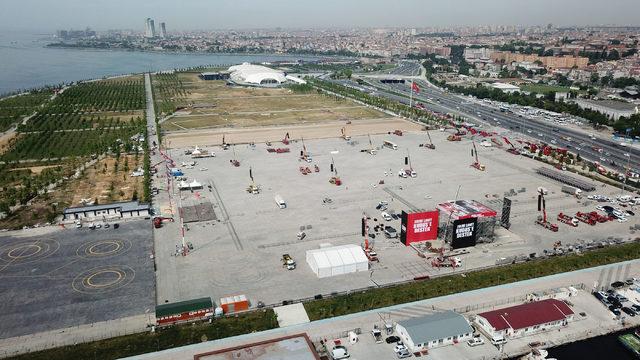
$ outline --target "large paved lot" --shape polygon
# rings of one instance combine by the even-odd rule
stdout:
[[[306,149],[313,154],[313,164],[298,161],[301,142],[290,144],[291,154],[268,154],[264,144],[235,146],[235,156],[242,164],[237,169],[228,163],[234,156],[232,150],[224,151],[217,147],[211,147],[218,157],[199,160],[194,169],[183,169],[190,180],[195,179],[205,185],[204,190],[179,193],[172,189],[174,209],[179,197],[186,203],[211,201],[219,221],[190,224],[185,238],[195,246],[187,257],[172,257],[180,237],[179,223],[169,223],[157,231],[156,242],[158,261],[158,302],[175,301],[210,295],[216,303],[221,296],[246,294],[254,304],[259,300],[270,303],[412,279],[416,276],[436,275],[453,271],[433,269],[429,261],[421,258],[396,240],[389,240],[379,233],[375,240],[375,248],[380,256],[380,263],[373,264],[369,272],[317,279],[305,262],[305,252],[326,243],[336,245],[361,243],[360,220],[363,213],[379,217],[374,205],[385,199],[396,213],[411,208],[434,209],[437,204],[454,198],[460,186],[458,198],[478,200],[500,212],[500,201],[507,190],[527,188],[513,198],[511,230],[498,229],[493,244],[480,244],[463,257],[463,270],[492,265],[500,258],[552,249],[554,241],[561,240],[564,246],[583,241],[606,239],[610,236],[625,239],[635,236],[628,228],[638,223],[638,215],[625,224],[611,222],[591,227],[581,223],[576,229],[560,223],[560,232],[554,233],[533,224],[536,217],[536,190],[540,185],[548,189],[547,208],[553,219],[559,211],[573,214],[577,211],[594,210],[597,203],[577,200],[560,192],[561,184],[538,175],[533,171],[540,163],[521,156],[515,156],[496,148],[479,148],[480,160],[488,168],[483,173],[471,168],[470,140],[454,143],[445,140],[447,134],[439,132],[431,133],[438,150],[427,150],[417,145],[427,140],[425,133],[415,132],[401,137],[390,135],[372,135],[374,145],[379,146],[386,138],[399,144],[399,150],[381,149],[375,157],[358,151],[369,146],[367,136],[354,136],[355,146],[341,139],[305,140]],[[418,178],[402,179],[396,176],[408,151]],[[296,271],[283,270],[280,260],[283,253],[289,253],[299,262]],[[339,187],[329,184],[329,167],[333,160],[344,183]],[[262,190],[260,195],[250,195],[245,190],[250,183],[249,166]],[[192,159],[182,154],[184,149],[172,149],[170,154],[178,164]],[[298,169],[301,165],[313,167],[317,163],[321,172],[302,175]],[[277,193],[287,201],[288,209],[280,210],[273,199]],[[160,208],[169,209],[167,195],[164,191],[157,200]],[[620,192],[611,188],[599,188],[598,193],[612,195]],[[303,241],[296,240],[296,234],[304,226],[307,236]],[[325,197],[332,198],[333,204],[322,204]],[[397,230],[400,226],[398,220],[390,222]],[[157,184],[166,184],[166,179],[160,178]]]
[[[120,229],[73,229],[61,230],[38,236],[0,237],[0,301],[2,308],[0,315],[0,338],[5,338],[142,314],[148,311],[154,312],[155,300],[155,286],[152,253],[152,235],[148,221],[120,222]]]

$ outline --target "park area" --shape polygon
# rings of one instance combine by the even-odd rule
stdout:
[[[183,73],[158,75],[154,76],[154,86],[157,104],[160,111],[162,129],[166,131],[177,131],[203,128],[272,126],[330,122],[330,121],[386,118],[390,116],[369,107],[351,101],[320,93],[310,87],[293,86],[288,88],[253,88],[228,86],[225,81],[205,81],[200,79],[197,73]]]

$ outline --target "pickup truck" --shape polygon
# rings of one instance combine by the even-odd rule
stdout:
[[[296,267],[296,263],[294,259],[288,254],[283,254],[282,258],[283,266],[287,268],[287,270],[294,270]]]

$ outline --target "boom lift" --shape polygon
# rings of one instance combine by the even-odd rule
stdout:
[[[224,132],[223,134],[222,143],[222,149],[224,150],[228,150],[228,149],[230,145],[226,143],[225,136]]]
[[[229,162],[235,167],[239,167],[240,165],[240,163],[236,156],[235,149],[235,145],[233,148],[233,159]]]
[[[434,145],[430,136],[430,134],[428,130],[426,130],[429,141],[429,143],[428,144],[424,144],[425,149],[426,148],[435,150],[435,145]]]
[[[478,170],[483,171],[485,170],[485,166],[479,163],[478,155],[477,153],[477,149],[475,145],[475,141],[473,141],[472,144],[473,144],[473,148],[471,152],[472,157],[474,157],[474,161],[470,166],[477,169]]]
[[[254,179],[252,172],[252,168],[250,166],[249,173],[251,181],[251,182],[247,189],[247,192],[251,194],[258,194],[260,193],[260,189],[259,186],[256,185]]]
[[[334,163],[334,159],[332,157],[332,161],[330,167],[331,172],[333,175],[329,180],[330,183],[336,185],[336,186],[340,186],[342,183],[340,178],[338,175],[337,169]]]
[[[285,135],[284,140],[283,138],[282,142],[284,145],[289,145],[290,141],[290,136],[288,132]]]
[[[344,127],[342,128],[341,129],[341,136],[345,141],[349,141],[351,140],[351,136],[348,135],[345,127]]]

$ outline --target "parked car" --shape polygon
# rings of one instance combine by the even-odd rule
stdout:
[[[498,339],[493,339],[492,337],[491,342],[492,344],[497,346],[505,344],[507,342],[506,339],[502,338]]]
[[[395,345],[394,350],[396,353],[404,351],[407,351],[407,349],[405,345],[401,342],[399,342]]]
[[[338,345],[333,348],[331,352],[332,359],[336,360],[349,358],[350,356],[345,346]]]
[[[621,314],[620,311],[620,310],[612,305],[608,307],[610,308],[609,309],[614,315],[619,316]]]
[[[391,221],[392,219],[391,215],[390,215],[386,212],[382,212],[381,215],[385,221]]]
[[[410,352],[406,349],[404,349],[404,350],[396,352],[397,358],[400,359],[407,358],[412,356]]]
[[[611,283],[611,287],[615,289],[619,289],[625,286],[625,283],[621,281],[618,281]]]
[[[467,341],[467,345],[471,347],[482,345],[485,343],[483,339],[479,337],[475,337]]]
[[[400,341],[400,338],[397,336],[390,336],[385,339],[385,342],[388,344],[396,343]]]
[[[396,229],[390,226],[385,226],[384,232],[387,238],[397,238],[398,236]]]
[[[114,223],[113,225],[113,229],[118,229],[119,228],[119,224],[118,223]]]
[[[630,308],[626,307],[622,307],[621,310],[626,314],[632,317],[634,317],[636,316],[636,312]]]

